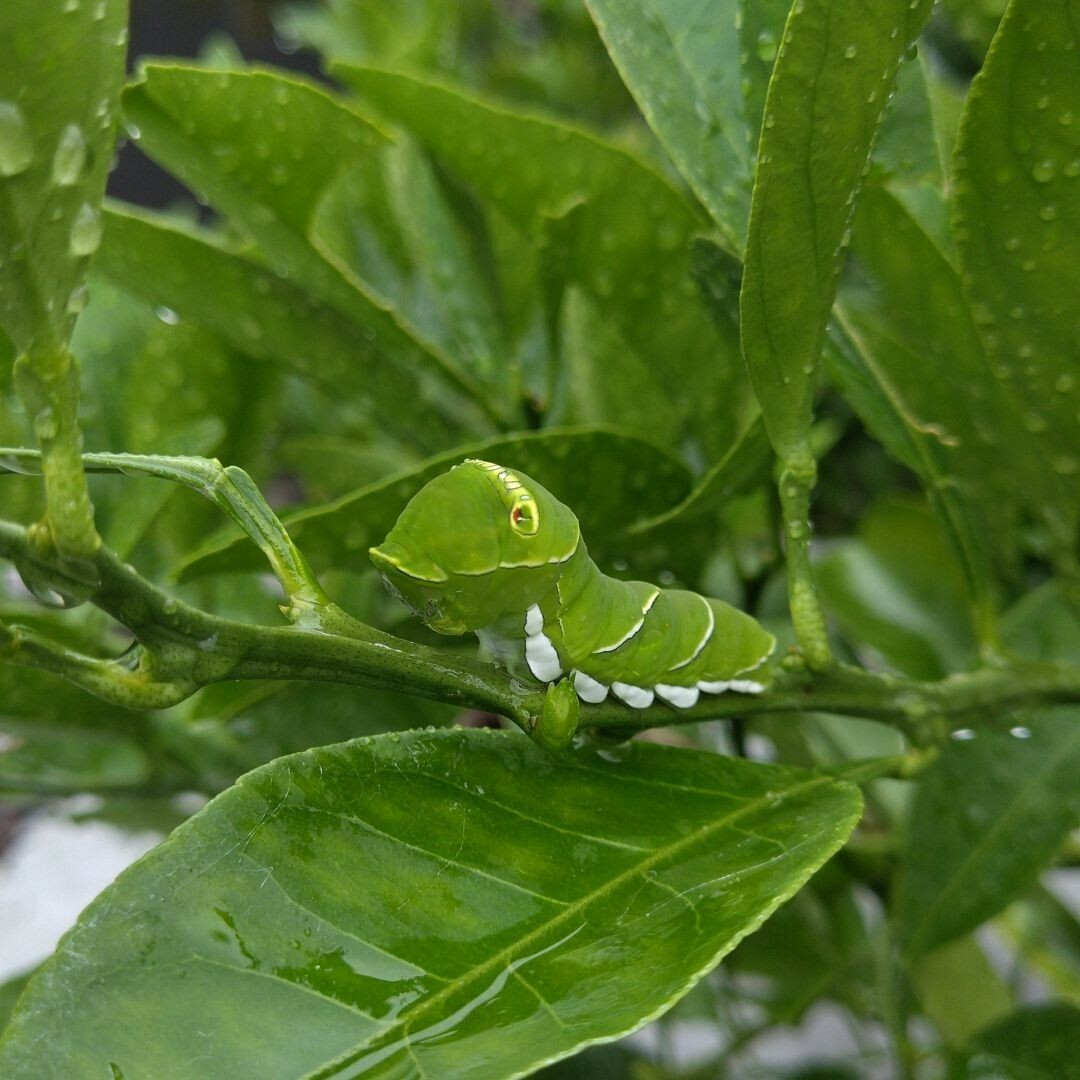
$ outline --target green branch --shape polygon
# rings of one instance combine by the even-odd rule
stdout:
[[[74,580],[56,553],[36,551],[28,530],[0,522],[0,555],[32,570],[36,577],[62,592],[75,591],[132,630],[138,643],[122,657],[107,661],[83,656],[20,627],[0,627],[0,660],[46,669],[119,706],[153,710],[178,703],[201,687],[226,680],[310,680],[381,688],[504,715],[531,733],[543,714],[547,687],[511,677],[493,665],[406,641],[364,625],[360,637],[297,625],[272,627],[246,624],[205,613],[171,597],[102,548],[94,555],[96,585]],[[1008,710],[1062,702],[1080,702],[1080,668],[1054,663],[1030,663],[983,669],[933,682],[920,682],[839,666],[815,673],[798,661],[781,669],[768,689],[759,695],[704,695],[694,708],[679,711],[660,703],[638,711],[614,701],[580,707],[579,727],[590,729],[628,730],[729,717],[780,713],[823,712],[881,720],[899,729],[917,746],[939,744],[950,732]]]

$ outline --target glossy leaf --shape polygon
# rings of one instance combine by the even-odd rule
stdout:
[[[312,228],[312,238],[329,260],[360,280],[441,349],[444,355],[454,357],[473,378],[505,397],[510,374],[503,331],[492,286],[480,264],[480,256],[424,151],[403,136],[396,145],[386,148],[343,172],[321,201]]]
[[[619,547],[623,533],[639,516],[653,513],[684,496],[690,486],[690,475],[682,465],[648,442],[602,430],[570,429],[512,436],[466,446],[430,459],[417,467],[347,495],[326,506],[310,508],[288,516],[283,520],[291,538],[318,571],[330,567],[357,570],[368,569],[367,549],[383,539],[410,498],[432,478],[471,456],[518,468],[534,477],[576,512],[591,551],[601,553]],[[258,566],[245,543],[224,542],[197,553],[183,571],[186,576]]]
[[[938,760],[920,776],[903,855],[897,907],[907,954],[913,957],[968,932],[1028,889],[1070,831],[1080,823],[1080,792],[1075,781],[1080,772],[1080,714],[1075,707],[1062,706],[1019,717],[1013,735],[980,729],[975,738],[949,742]]]
[[[30,973],[13,977],[0,984],[0,1035],[3,1032],[18,999],[29,980]]]
[[[552,404],[545,418],[548,426],[603,425],[664,446],[678,445],[683,426],[658,374],[605,317],[603,308],[581,289],[575,286],[566,290],[562,303],[560,353]]]
[[[446,356],[345,268],[328,260],[311,231],[320,202],[334,181],[351,163],[387,147],[387,136],[314,84],[261,71],[223,72],[176,65],[146,65],[142,70],[142,81],[125,90],[124,111],[138,131],[141,148],[161,162],[254,240],[270,266],[355,323],[358,350],[369,350],[430,374],[446,388],[455,387],[491,409],[479,388],[453,357]]]
[[[52,961],[34,978],[0,1046],[0,1072],[46,1076],[112,1069],[121,1075],[201,1076],[237,1071],[314,1076],[513,1076],[634,1028],[665,1009],[806,880],[848,836],[861,810],[858,789],[833,779],[734,759],[633,743],[615,752],[585,749],[554,759],[520,736],[457,730],[359,740],[280,760],[246,777],[130,870],[89,907]],[[75,1014],[55,1006],[74,995],[82,1003]]]
[[[742,252],[749,215],[751,162],[757,132],[748,128],[743,115],[743,96],[740,73],[739,0],[702,5],[694,0],[587,0],[588,6],[612,58],[648,122],[718,226],[732,252]]]
[[[982,1032],[973,1040],[960,1076],[966,1080],[1079,1080],[1080,1072],[1076,1049],[1080,1042],[1080,1007],[1061,1001],[1023,1006]]]
[[[861,520],[857,538],[844,539],[833,545],[816,566],[816,580],[829,609],[858,653],[867,648],[882,656],[896,670],[914,678],[933,679],[968,668],[975,653],[975,642],[966,609],[963,574],[931,516],[918,505],[892,502],[875,505]]]
[[[6,0],[0,12],[0,252],[0,323],[21,353],[37,345],[45,349],[66,345],[75,316],[85,303],[82,281],[101,234],[100,207],[114,142],[117,98],[123,78],[127,6],[124,0],[101,0],[64,9],[60,3],[39,4],[29,0]],[[48,63],[43,63],[43,42],[47,42]]]
[[[747,399],[736,338],[721,337],[703,309],[690,276],[690,241],[703,224],[701,216],[666,179],[626,151],[558,121],[496,107],[446,87],[406,75],[336,64],[333,70],[359,93],[362,105],[410,129],[454,175],[528,237],[544,222],[556,222],[559,272],[586,290],[651,366],[707,451],[730,440]]]
[[[837,321],[831,328],[824,359],[831,377],[871,433],[884,445],[891,455],[918,475],[965,575],[970,596],[978,601],[984,615],[991,609],[991,541],[980,524],[979,510],[968,491],[958,483],[949,453],[952,436],[938,424],[922,418],[908,395],[923,400],[917,387],[904,389],[891,377],[894,371],[919,371],[922,360],[888,334],[877,319],[864,317],[837,303]]]
[[[680,528],[703,517],[718,514],[731,498],[767,482],[772,458],[762,422],[759,417],[740,436],[725,456],[703,475],[684,499],[662,513],[634,524],[630,530],[635,536],[669,528]]]
[[[129,291],[209,329],[248,356],[275,363],[342,399],[345,407],[400,438],[428,438],[431,450],[449,443],[458,424],[447,416],[456,399],[444,400],[440,407],[437,395],[421,388],[425,365],[366,334],[360,324],[305,289],[303,283],[284,278],[203,230],[179,229],[159,216],[115,205],[106,212],[107,229],[97,268]],[[419,434],[402,401],[428,401],[431,420]]]
[[[1075,564],[1080,482],[1080,455],[1077,450],[1077,417],[1080,412],[1080,378],[1077,373],[1077,322],[1080,310],[1074,278],[1080,258],[1080,131],[1073,119],[1080,116],[1080,84],[1076,60],[1080,37],[1073,0],[1015,0],[1003,20],[986,63],[969,94],[956,153],[956,234],[964,275],[996,374],[1021,407],[1029,441],[1041,456],[1040,507],[1059,557]]]
[[[873,151],[873,171],[895,182],[940,185],[942,178],[941,158],[935,134],[935,129],[925,63],[920,56],[914,56],[901,64],[896,77],[895,87]]]
[[[872,19],[864,9],[831,0],[806,0],[792,9],[769,87],[755,179],[741,302],[743,351],[773,446],[784,463],[805,466],[811,456],[808,435],[817,369],[856,194],[900,61],[930,12],[929,0],[888,0],[875,6]]]

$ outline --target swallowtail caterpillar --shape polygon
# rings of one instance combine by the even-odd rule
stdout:
[[[606,577],[589,556],[574,513],[527,475],[486,461],[469,459],[432,480],[413,497],[382,544],[369,553],[390,587],[431,629],[450,636],[475,631],[487,656],[517,675],[530,674],[545,684],[567,677],[582,702],[599,703],[610,693],[633,709],[647,708],[657,697],[678,709],[693,706],[701,694],[731,691],[752,694],[763,691],[775,639],[750,616],[721,601],[690,592]]]

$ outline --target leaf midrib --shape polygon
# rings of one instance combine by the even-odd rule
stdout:
[[[741,818],[768,805],[768,800],[760,796],[751,802],[708,824],[634,865],[580,899],[573,902],[523,936],[446,985],[436,994],[423,1000],[413,1010],[400,1014],[398,1023],[348,1051],[333,1062],[310,1074],[312,1080],[333,1077],[397,1030],[405,1048],[412,1045],[408,1035],[415,1022],[445,1000],[517,957],[520,950],[537,943],[565,923],[588,909],[592,904],[609,896],[623,886],[666,860],[694,847]],[[785,790],[781,797],[781,801],[825,785],[847,786],[826,775],[808,779]]]

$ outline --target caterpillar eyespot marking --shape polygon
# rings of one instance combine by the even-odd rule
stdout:
[[[522,472],[486,461],[468,460],[432,480],[411,499],[383,543],[370,552],[390,588],[431,628],[443,634],[479,633],[487,655],[516,674],[552,684],[566,673],[579,700],[594,705],[612,696],[631,708],[643,709],[659,700],[676,709],[692,708],[703,694],[759,694],[767,688],[775,639],[754,618],[721,601],[686,591],[608,577],[590,559],[574,513],[545,488]]]

